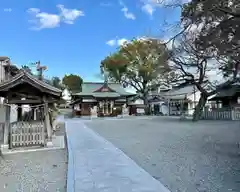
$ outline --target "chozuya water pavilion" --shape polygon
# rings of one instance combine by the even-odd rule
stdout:
[[[73,102],[71,103],[73,107],[73,114],[79,116],[96,116],[100,117],[105,116],[116,116],[123,113],[123,112],[127,113],[127,99],[135,94],[126,91],[121,84],[117,83],[112,83],[108,82],[107,78],[107,74],[105,73],[105,82],[86,82],[82,84],[82,91],[77,93],[72,93]]]
[[[51,120],[50,105],[52,105],[60,100],[62,91],[54,87],[35,77],[29,73],[21,69],[16,75],[5,81],[0,84],[0,96],[5,98],[5,101],[1,110],[2,115],[4,119],[3,129],[4,135],[4,140],[1,146],[2,151],[10,148],[30,146],[36,145],[45,146],[52,146],[52,136],[53,128]]]

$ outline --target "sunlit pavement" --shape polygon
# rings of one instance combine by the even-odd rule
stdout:
[[[217,192],[222,192],[233,191],[238,192],[240,188],[240,149],[238,144],[240,141],[240,121],[205,121],[193,122],[190,120],[179,120],[179,117],[166,117],[154,117],[150,119],[139,119],[107,121],[86,121],[85,124],[124,152],[128,156],[155,178],[158,180],[172,192],[206,192],[210,191]]]
[[[96,192],[165,192],[169,192],[169,190],[163,186],[160,182],[155,179],[148,173],[140,167],[120,150],[83,124],[82,120],[66,120],[66,130],[68,142],[68,151],[69,155],[68,168],[68,185],[67,183],[68,192],[73,191]]]

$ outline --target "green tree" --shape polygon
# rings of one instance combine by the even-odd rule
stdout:
[[[207,49],[203,51],[200,49],[198,49],[198,44],[195,44],[195,35],[192,36],[188,33],[184,33],[177,37],[178,44],[171,50],[171,55],[170,59],[172,63],[172,67],[174,68],[176,73],[178,73],[178,81],[193,85],[200,91],[201,95],[198,103],[196,107],[194,112],[193,119],[195,121],[199,120],[202,113],[203,108],[207,101],[208,97],[216,93],[216,92],[220,90],[213,85],[218,85],[214,81],[210,75],[210,72],[218,70],[219,64],[215,57],[214,53],[210,50]]]
[[[21,68],[22,69],[26,71],[31,74],[32,74],[32,72],[31,68],[27,65],[22,65]]]
[[[62,89],[65,87],[61,84],[61,79],[59,77],[55,76],[56,77],[52,77],[51,82],[52,85],[57,88]]]
[[[129,86],[134,88],[140,95],[144,101],[144,105],[148,106],[148,94],[150,90],[156,88],[161,85],[165,83],[169,73],[171,70],[168,64],[168,56],[167,46],[163,45],[161,41],[157,39],[133,39],[132,41],[121,46],[120,46],[116,52],[108,56],[103,60],[101,62],[101,72],[108,72],[108,78],[112,81],[118,82],[122,84],[126,87]]]
[[[174,0],[170,1],[166,0],[162,0],[157,2],[167,8],[176,8],[181,10],[181,19],[177,25],[176,25],[178,33],[177,33],[171,38],[167,41],[168,43],[174,41],[178,36],[187,31],[197,31],[195,42],[198,44],[198,49],[203,51],[210,48],[212,52],[215,53],[216,58],[221,64],[220,68],[222,72],[225,77],[229,77],[236,78],[239,72],[240,62],[240,41],[239,43],[240,35],[240,27],[239,23],[240,19],[240,4],[239,0],[190,0],[192,1]]]
[[[69,75],[65,75],[62,80],[63,85],[65,85],[70,91],[75,92],[80,92],[81,90],[81,86],[83,81],[81,77],[78,75],[71,74]]]
[[[205,1],[193,0],[180,6],[182,11],[181,20],[181,26],[183,26],[183,30],[182,30],[172,38],[173,42],[171,59],[174,64],[176,69],[181,75],[181,79],[194,84],[201,93],[201,97],[195,110],[193,120],[198,120],[208,97],[220,91],[236,81],[239,71],[240,57],[239,53],[240,49],[240,45],[238,40],[240,37],[240,27],[239,25],[240,13],[238,8],[240,4],[239,1],[234,0],[230,2],[226,0],[211,0]],[[218,82],[213,83],[207,75],[209,71],[216,71],[220,69],[222,73],[226,78],[224,83],[219,84]],[[202,83],[206,81],[211,84],[212,89],[210,90],[203,87]],[[179,5],[177,0],[174,5]]]
[[[240,35],[240,10],[239,8],[240,4],[239,0],[206,0],[202,1],[196,0],[192,0],[191,2],[187,3],[183,6],[182,13],[182,23],[186,26],[184,27],[193,25],[199,28],[199,32],[198,37],[196,43],[201,46],[202,51],[210,48],[213,53],[214,51],[219,61],[223,61],[221,68],[225,76],[231,76],[235,79],[239,72],[240,60],[240,41],[239,43]]]

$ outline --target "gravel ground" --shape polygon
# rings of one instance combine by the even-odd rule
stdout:
[[[12,154],[5,155],[4,158],[0,157],[0,192],[62,192],[66,192],[67,168],[67,149],[60,149],[58,150],[39,151],[33,152],[28,152]],[[65,131],[64,123],[62,123],[56,133],[56,135],[64,135]]]
[[[174,118],[170,119],[165,117],[158,117],[151,120],[110,120],[103,121],[99,120],[95,120],[91,122],[86,122],[86,125],[94,130],[111,142],[116,146],[122,150],[138,164],[151,174],[154,177],[160,181],[173,192],[226,192],[231,191],[240,192],[240,149],[237,143],[240,141],[240,122],[234,121],[201,121],[196,123],[183,121],[178,120]]]
[[[67,163],[67,155],[66,150],[49,150],[51,151],[46,151],[30,152],[13,154],[4,156],[4,161],[2,158],[0,161],[0,191],[2,192],[6,191],[7,192],[60,192],[66,192],[66,185]]]

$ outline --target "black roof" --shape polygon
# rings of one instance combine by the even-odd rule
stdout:
[[[219,92],[212,98],[208,100],[216,100],[221,99],[227,97],[232,97],[238,95],[240,95],[240,83],[235,83],[231,85]]]
[[[6,56],[0,56],[0,61],[10,60],[10,58]]]

